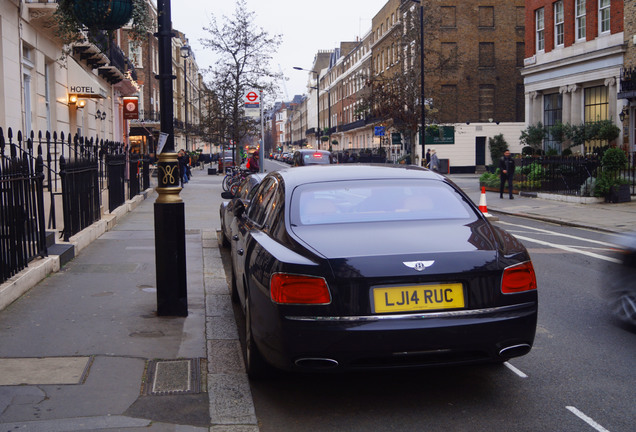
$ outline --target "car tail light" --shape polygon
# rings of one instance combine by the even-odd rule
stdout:
[[[528,261],[523,263],[504,269],[501,288],[502,293],[506,294],[510,294],[534,290],[537,290],[537,285],[536,278],[532,262]]]
[[[322,158],[322,154],[320,153],[314,153],[313,157],[316,159],[320,159]]]
[[[330,293],[325,278],[318,277],[277,273],[272,275],[270,283],[271,297],[274,302],[284,304],[329,304],[331,301]]]

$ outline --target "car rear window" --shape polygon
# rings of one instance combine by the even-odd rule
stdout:
[[[315,225],[333,223],[350,223],[442,219],[477,219],[476,213],[457,191],[447,184],[436,180],[400,180],[345,181],[308,184],[299,187],[293,192],[290,203],[291,223],[295,225]]]
[[[311,164],[328,164],[330,163],[330,159],[328,154],[320,153],[321,152],[317,152],[315,153],[305,153],[302,155],[304,160],[304,164],[306,165]]]

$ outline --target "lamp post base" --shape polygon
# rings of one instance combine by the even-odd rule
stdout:
[[[155,202],[154,207],[155,245],[157,296],[157,315],[162,316],[188,316],[185,235],[185,206],[183,202],[170,204]]]

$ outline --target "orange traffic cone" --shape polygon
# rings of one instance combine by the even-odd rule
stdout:
[[[488,213],[486,201],[485,187],[482,186],[480,199],[479,206],[480,211],[486,215],[488,215]]]
[[[479,205],[479,209],[489,221],[497,221],[500,219],[499,218],[493,215],[489,214],[487,209],[486,200],[485,187],[482,187]]]

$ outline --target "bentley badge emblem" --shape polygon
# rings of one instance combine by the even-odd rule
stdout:
[[[436,261],[432,260],[430,261],[419,261],[403,262],[404,265],[410,268],[412,268],[418,271],[422,271],[428,267],[429,267]]]

